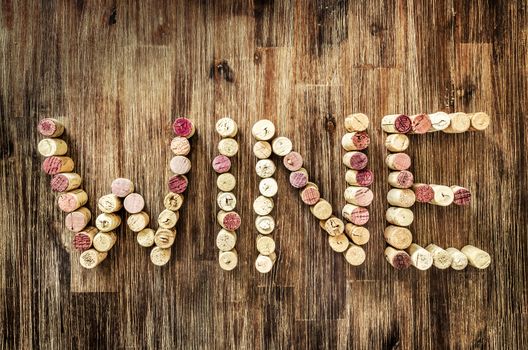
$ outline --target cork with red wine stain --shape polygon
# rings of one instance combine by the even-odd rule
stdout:
[[[305,187],[308,182],[308,177],[306,173],[302,171],[299,171],[301,170],[290,173],[289,180],[290,184],[295,188],[299,189]]]
[[[359,226],[364,225],[369,221],[369,213],[368,209],[362,207],[358,207],[350,204],[348,204],[343,207],[342,214],[345,219],[350,222],[354,224]]]
[[[391,247],[387,247],[385,251],[385,256],[387,260],[395,269],[400,270],[406,269],[410,267],[412,263],[410,256],[405,251],[397,250]]]
[[[168,184],[168,188],[171,192],[180,194],[186,191],[188,184],[188,180],[186,176],[182,175],[174,175],[169,179]]]
[[[303,163],[303,159],[301,155],[298,152],[292,151],[283,158],[283,163],[286,168],[291,171],[296,171],[300,169],[302,167]]]
[[[182,137],[189,138],[194,135],[195,129],[193,123],[190,119],[184,118],[177,118],[172,125],[173,131],[176,135]]]
[[[355,170],[361,170],[365,168],[368,163],[368,158],[366,154],[359,152],[347,152],[343,157],[343,162],[347,167],[352,169]]]
[[[426,203],[428,203],[433,200],[434,196],[434,192],[431,186],[430,186],[426,184],[416,184],[412,186],[415,193],[417,202]]]
[[[387,132],[392,133],[401,133],[405,134],[410,132],[412,129],[412,122],[410,118],[406,115],[402,114],[396,115],[387,115],[382,118],[382,129]]]
[[[471,201],[471,193],[468,189],[458,186],[451,186],[452,191],[453,189],[454,195],[454,199],[453,203],[460,206],[469,205]]]
[[[395,184],[397,184],[398,185],[394,187],[401,188],[408,188],[412,186],[414,182],[414,177],[413,175],[410,171],[404,170],[400,171],[395,173]],[[389,176],[390,179],[392,173]]]
[[[58,120],[51,118],[47,118],[40,120],[40,121],[37,126],[37,130],[44,136],[49,137],[58,137],[62,135],[64,131],[64,126]]]
[[[241,219],[238,213],[234,212],[228,212],[220,211],[218,214],[218,219],[221,226],[225,229],[229,231],[233,231],[237,230],[240,226],[241,222]]]
[[[94,227],[88,227],[74,235],[72,243],[73,247],[81,252],[87,250],[92,247],[93,238],[97,232],[97,229]]]
[[[410,118],[412,122],[412,132],[416,134],[424,134],[428,132],[432,127],[432,124],[430,119],[428,115],[426,114],[417,114],[419,115],[414,115],[410,117]]]
[[[68,172],[72,171],[74,167],[74,163],[72,159],[68,157],[64,156],[52,156],[45,159],[42,165],[42,170],[46,173],[50,175],[55,175],[59,173]]]
[[[342,146],[345,150],[349,151],[356,150],[364,150],[369,146],[370,142],[370,138],[367,132],[362,131],[360,132],[354,132],[345,134],[342,139]]]
[[[230,158],[224,155],[218,155],[213,159],[212,166],[216,173],[225,173],[229,171],[231,167],[231,163]]]
[[[346,172],[345,178],[346,182],[350,185],[357,186],[369,186],[373,183],[374,177],[372,171],[368,169],[360,170],[358,171],[350,169]]]
[[[314,205],[319,201],[320,197],[320,193],[317,187],[312,185],[307,185],[301,192],[301,198],[304,203],[308,205]]]
[[[53,191],[58,192],[64,192],[69,191],[75,189],[79,187],[82,181],[80,175],[73,173],[60,173],[55,175],[54,175],[50,182],[50,186]]]

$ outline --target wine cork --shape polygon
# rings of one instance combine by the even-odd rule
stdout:
[[[93,246],[97,251],[102,252],[108,252],[115,244],[117,240],[117,237],[115,233],[115,232],[110,231],[112,232],[100,232],[95,235],[93,239]]]
[[[471,123],[469,116],[466,113],[459,112],[455,113],[449,114],[450,120],[450,125],[446,128],[442,132],[449,133],[462,133],[468,131],[470,127]]]
[[[236,196],[231,192],[219,192],[217,195],[217,204],[220,209],[224,211],[231,211],[235,209],[236,207],[237,199],[236,201]]]
[[[410,118],[406,115],[402,114],[396,114],[392,115],[387,115],[383,117],[381,122],[381,126],[384,131],[388,133],[399,133],[406,134],[412,130],[412,122]]]
[[[275,179],[273,178],[263,178],[259,183],[259,188],[260,194],[266,197],[272,197],[276,195],[278,190],[278,185]]]
[[[395,206],[401,207],[408,208],[414,205],[416,198],[414,191],[410,189],[404,189],[392,188],[387,194],[387,200],[390,205]]]
[[[75,173],[61,173],[53,176],[50,182],[51,189],[56,192],[64,192],[76,189],[82,184],[82,180],[79,174]]]
[[[174,192],[170,192],[166,194],[166,195],[163,202],[165,208],[170,210],[175,211],[179,210],[183,204],[184,200],[184,196],[182,194],[172,193]]]
[[[412,243],[406,250],[410,257],[411,258],[411,262],[413,266],[420,270],[426,270],[430,268],[433,264],[433,259],[432,254],[422,247],[414,243]]]
[[[401,250],[397,250],[391,247],[386,247],[384,254],[386,259],[395,269],[400,270],[406,269],[410,267],[412,263],[411,258],[405,251]]]
[[[448,114],[444,112],[440,111],[432,114],[429,114],[429,118],[431,121],[431,125],[430,132],[441,131],[449,127],[451,120]]]
[[[470,130],[476,131],[480,131],[484,130],[488,127],[490,123],[490,119],[491,119],[489,115],[483,112],[476,112],[478,113],[474,113],[468,114],[468,115],[470,119]]]
[[[111,213],[101,213],[96,219],[95,223],[97,228],[102,232],[109,232],[117,228],[121,223],[121,219],[117,214]]]
[[[42,170],[47,174],[51,175],[55,175],[61,173],[67,173],[72,172],[74,168],[74,164],[73,160],[69,157],[63,156],[50,156],[44,160],[42,166]]]
[[[153,229],[149,228],[144,228],[144,229],[138,232],[136,236],[136,239],[139,245],[143,247],[150,247],[154,244],[155,232]]]
[[[217,133],[222,137],[233,137],[237,135],[238,129],[237,123],[232,119],[228,117],[225,117],[218,120],[215,127]]]
[[[366,187],[362,187],[350,186],[345,189],[344,193],[344,197],[347,203],[359,206],[364,206],[362,207],[368,206],[372,203],[374,196],[372,191]]]
[[[220,174],[228,172],[231,168],[231,163],[230,158],[224,155],[218,155],[213,159],[212,166],[215,171],[215,172]]]
[[[256,239],[256,248],[259,253],[263,255],[268,255],[273,254],[276,248],[276,244],[273,238],[270,236],[259,234]]]
[[[255,167],[256,173],[259,177],[264,178],[268,178],[273,176],[276,170],[276,167],[273,161],[269,159],[262,159],[257,162]]]
[[[329,235],[328,238],[328,242],[332,250],[336,252],[341,253],[345,252],[348,248],[350,244],[348,237],[344,234],[334,235],[336,236]]]
[[[284,156],[283,161],[284,166],[290,171],[295,171],[300,170],[303,164],[303,158],[298,152],[292,151],[291,152]]]
[[[185,156],[186,156],[190,153],[191,147],[190,143],[188,139],[184,137],[183,137],[178,136],[173,138],[171,142],[170,147],[174,155]]]
[[[295,188],[303,188],[308,182],[308,173],[305,168],[300,168],[299,170],[291,172],[289,180],[290,180],[290,185],[291,185]]]
[[[342,210],[342,216],[348,221],[356,225],[363,225],[367,223],[369,219],[369,213],[368,209],[350,204],[346,204]]]
[[[368,128],[369,124],[369,120],[368,116],[362,113],[356,113],[350,115],[345,118],[344,123],[345,129],[349,132],[364,131]]]
[[[384,237],[387,243],[394,247],[394,248],[402,250],[407,248],[411,245],[413,238],[412,234],[410,230],[404,227],[390,225],[385,228],[384,233]]]
[[[355,186],[369,186],[373,183],[374,177],[372,171],[367,169],[361,170],[356,170],[348,169],[345,175],[345,179],[348,185]]]
[[[258,121],[253,125],[252,130],[252,134],[254,138],[260,141],[266,141],[272,139],[275,134],[275,127],[273,123],[269,120],[264,119]]]
[[[117,196],[123,198],[127,196],[134,191],[134,184],[131,180],[124,178],[117,178],[112,182],[111,187],[111,192]]]
[[[452,263],[452,257],[447,251],[440,247],[434,244],[430,244],[424,248],[432,255],[433,259],[433,264],[436,268],[441,269],[446,269],[450,267]]]
[[[162,228],[169,229],[174,228],[179,219],[179,212],[166,209],[159,214],[158,219],[158,226]]]
[[[348,222],[345,226],[345,233],[355,245],[362,245],[367,244],[370,238],[370,233],[368,229],[362,226],[357,226],[353,224],[349,223]]]
[[[405,151],[408,147],[410,142],[408,137],[404,134],[389,134],[385,140],[385,146],[389,152],[401,152]]]
[[[145,229],[148,225],[150,221],[150,218],[148,214],[142,211],[141,212],[129,215],[127,219],[127,224],[131,231],[135,232],[139,232]]]
[[[272,148],[270,144],[266,141],[258,141],[254,144],[253,148],[253,152],[255,156],[259,159],[265,159],[270,157],[272,152]]]
[[[57,201],[60,209],[65,212],[69,213],[74,211],[87,203],[88,197],[87,193],[81,189],[76,189],[71,191],[63,193],[59,196]]]
[[[317,187],[312,183],[307,183],[305,187],[301,190],[301,199],[305,204],[310,205],[314,205],[319,201],[320,197],[320,193]]]
[[[191,169],[191,162],[187,157],[183,156],[174,156],[171,160],[169,165],[172,172],[177,175],[184,175],[188,173]]]
[[[231,138],[225,138],[221,140],[220,140],[218,144],[218,152],[222,155],[224,155],[228,157],[232,157],[236,155],[238,151],[239,147],[238,143],[235,139]]]
[[[230,271],[234,269],[237,265],[238,261],[238,257],[237,253],[235,249],[231,249],[233,250],[225,252],[221,251],[219,254],[219,258],[218,259],[220,268],[226,271]]]
[[[67,153],[68,149],[66,142],[60,139],[55,139],[45,138],[47,139],[42,139],[39,143],[37,147],[38,151],[41,155],[46,157],[53,156],[58,156],[63,155]]]
[[[174,175],[169,178],[168,184],[168,188],[170,192],[172,192],[180,194],[185,192],[187,188],[188,184],[188,180],[186,176],[184,175]]]
[[[78,232],[85,228],[88,223],[90,222],[91,218],[91,213],[89,209],[85,207],[82,207],[68,214],[65,218],[65,224],[66,228],[72,232]]]
[[[229,192],[233,190],[235,188],[236,184],[236,180],[234,176],[230,173],[224,173],[220,175],[219,175],[217,179],[217,185],[218,189],[225,192]]]
[[[409,117],[411,119],[412,123],[412,133],[417,134],[425,134],[431,129],[432,125],[431,121],[428,115],[426,114],[416,114],[418,115],[413,115]]]
[[[364,169],[367,165],[368,163],[368,159],[367,155],[361,152],[353,151],[352,152],[348,152],[344,154],[342,160],[344,165],[351,169],[356,170],[360,170]]]
[[[454,199],[454,195],[453,191],[450,187],[441,185],[436,185],[432,184],[430,185],[432,189],[434,194],[433,199],[428,203],[441,206],[448,206],[453,203]]]
[[[330,236],[334,236],[339,235],[344,233],[345,226],[344,222],[340,219],[334,216],[332,216],[326,220],[324,220],[320,221],[320,225]]]
[[[166,248],[156,247],[154,247],[151,251],[150,255],[150,259],[153,264],[157,266],[162,266],[168,263],[170,259],[171,255],[171,250]]]
[[[123,202],[123,205],[126,211],[131,214],[135,214],[141,212],[144,208],[145,204],[144,199],[140,194],[136,193],[129,193],[131,194],[127,195]]]
[[[484,269],[488,267],[491,263],[491,259],[490,255],[486,252],[474,246],[470,245],[465,245],[461,250],[463,254],[465,254],[468,259],[470,265],[479,269]]]
[[[217,220],[220,226],[225,229],[229,231],[233,231],[237,230],[240,226],[241,222],[241,219],[238,213],[233,211],[227,212],[220,210],[217,215]]]
[[[265,255],[259,254],[257,258],[256,257],[255,266],[256,270],[261,273],[266,273],[270,272],[273,267],[276,260],[276,254],[274,253],[269,254],[271,255]]]
[[[258,215],[264,216],[270,214],[274,207],[274,202],[272,198],[266,197],[261,195],[256,198],[253,204],[253,208],[254,212]]]
[[[160,228],[159,227],[155,234],[154,239],[154,243],[155,243],[157,247],[164,248],[170,248],[174,243],[176,235],[176,230],[172,229]]]
[[[87,250],[92,247],[93,238],[94,238],[98,231],[95,227],[89,226],[78,232],[74,235],[72,243],[73,247],[79,251],[83,251]]]
[[[331,217],[332,213],[332,207],[330,203],[324,199],[319,199],[319,201],[314,205],[309,208],[311,212],[317,219],[321,220],[325,220]]]
[[[350,243],[350,244],[345,252],[343,253],[345,258],[348,263],[354,266],[357,266],[362,265],[366,258],[366,254],[363,248],[354,244]]]
[[[407,226],[411,225],[414,219],[413,212],[409,209],[405,208],[393,207],[389,207],[386,212],[386,220],[390,223],[394,225],[401,226]]]
[[[416,201],[422,203],[428,203],[432,201],[434,197],[434,192],[431,186],[427,184],[423,184],[419,183],[418,184],[414,184],[412,187],[416,197]]]
[[[97,250],[93,249],[89,249],[85,251],[80,255],[80,265],[86,269],[90,269],[94,268],[98,265],[107,257],[107,253],[103,252],[98,252]]]
[[[235,246],[237,241],[237,237],[236,232],[223,229],[221,229],[217,235],[216,240],[216,244],[217,248],[221,251],[228,251],[233,250]]]
[[[40,134],[46,137],[58,137],[62,135],[65,129],[63,124],[56,119],[50,118],[45,118],[41,120],[40,120],[37,126],[37,129]]]
[[[407,170],[411,165],[411,160],[409,156],[405,153],[394,153],[387,155],[385,162],[388,167],[393,170]]]
[[[272,147],[273,153],[274,153],[279,156],[285,156],[292,151],[293,146],[291,140],[286,137],[282,136],[274,139],[272,143]]]
[[[451,267],[455,270],[462,270],[466,268],[468,264],[468,259],[466,255],[459,250],[451,247],[446,249],[447,253],[451,256],[452,261],[451,263]]]
[[[368,134],[364,130],[359,132],[355,132],[347,133],[343,136],[342,141],[342,146],[346,151],[363,150],[369,146],[370,142],[370,138]]]
[[[255,221],[255,226],[258,232],[262,234],[267,235],[271,234],[275,228],[275,221],[272,216],[267,215],[269,216],[257,216],[256,220]]]
[[[192,137],[194,135],[195,131],[195,127],[192,121],[189,119],[181,117],[182,118],[177,118],[173,123],[172,127],[175,134],[177,136],[188,138]]]
[[[412,187],[412,186],[414,182],[414,177],[413,175],[410,171],[404,170],[400,171],[396,171],[389,173],[388,179],[388,183],[393,187],[397,188],[406,189]]]
[[[119,197],[114,194],[109,194],[103,196],[99,198],[98,202],[98,206],[99,210],[105,213],[111,213],[119,211],[122,207],[123,206],[121,201]]]
[[[454,198],[453,203],[460,206],[469,205],[471,201],[471,192],[467,189],[463,187],[457,186],[452,186],[450,187],[454,194]]]

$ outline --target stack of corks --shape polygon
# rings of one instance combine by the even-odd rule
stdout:
[[[238,265],[238,255],[235,248],[237,239],[237,235],[236,230],[240,227],[241,221],[240,215],[235,211],[237,199],[233,192],[236,186],[236,179],[231,170],[232,164],[231,160],[238,152],[238,143],[235,138],[238,132],[238,127],[235,121],[227,116],[218,120],[216,124],[216,131],[222,137],[218,144],[218,150],[219,154],[213,159],[212,166],[214,170],[218,175],[217,180],[217,187],[219,191],[217,194],[217,203],[219,210],[217,213],[217,221],[221,228],[216,238],[216,244],[219,250],[219,255],[218,259],[220,268],[227,271],[233,270]]]
[[[67,155],[68,151],[68,145],[61,137],[65,131],[65,127],[59,120],[52,118],[46,118],[39,121],[37,128],[40,134],[45,137],[38,143],[38,150],[41,155],[46,157],[42,165],[42,170],[46,173],[52,176],[50,183],[51,189],[55,192],[59,193],[58,200],[58,205],[61,210],[67,213],[65,220],[65,226],[74,234],[73,241],[73,246],[82,252],[80,259],[82,267],[93,268],[106,258],[106,253],[96,251],[95,249],[91,249],[94,237],[98,234],[96,227],[89,226],[92,215],[90,210],[85,206],[88,201],[88,195],[81,187],[82,179],[80,175],[74,171],[74,161]]]
[[[258,160],[255,167],[256,173],[261,180],[259,182],[259,196],[253,201],[253,208],[256,215],[255,226],[257,230],[256,247],[259,254],[255,261],[255,267],[258,272],[263,273],[267,273],[271,271],[276,261],[277,257],[275,252],[276,244],[271,234],[272,234],[276,226],[275,220],[271,214],[274,208],[274,202],[273,198],[277,193],[278,189],[278,185],[273,176],[277,167],[271,158],[272,152],[279,155],[291,149],[291,145],[286,138],[278,138],[273,142],[273,146],[269,143],[273,138],[275,134],[275,126],[270,120],[260,120],[252,127],[252,133],[256,141],[253,147],[253,153]]]
[[[347,169],[345,176],[347,187],[344,193],[344,198],[347,203],[342,210],[342,215],[348,222],[345,226],[345,233],[351,241],[347,249],[357,252],[364,250],[361,246],[365,244],[369,241],[370,235],[369,231],[364,225],[369,221],[369,212],[367,208],[371,203],[373,199],[373,194],[369,187],[373,181],[373,175],[372,171],[368,169],[368,157],[365,152],[370,143],[370,138],[367,132],[369,125],[369,120],[368,116],[362,113],[357,113],[345,117],[344,125],[347,132],[342,139],[342,146],[346,153],[343,156],[342,160]],[[350,262],[353,264],[358,265],[364,262],[356,259]],[[355,256],[365,256],[365,254],[360,254],[356,253]],[[333,238],[329,236],[329,241]]]
[[[386,164],[391,171],[387,180],[392,187],[386,196],[390,206],[386,213],[386,220],[391,224],[384,230],[384,237],[390,246],[386,248],[385,255],[388,262],[398,270],[407,268],[412,265],[421,270],[426,270],[433,266],[446,268],[451,266],[453,258],[447,251],[433,244],[424,248],[413,242],[412,232],[407,228],[412,224],[414,217],[411,207],[417,202],[429,203],[435,205],[446,206],[452,203],[459,205],[466,205],[470,203],[471,195],[468,189],[458,186],[431,185],[420,183],[414,183],[414,176],[409,170],[411,163],[409,155],[403,152],[409,147],[409,137],[405,134],[424,134],[430,132],[442,131],[446,133],[460,133],[471,130],[485,130],[491,121],[486,113],[453,113],[437,112],[430,114],[420,114],[408,116],[404,114],[388,115],[383,117],[381,124],[383,130],[389,134],[386,139],[385,145],[389,153],[386,158]],[[453,255],[460,257],[459,251],[454,248],[448,248]]]

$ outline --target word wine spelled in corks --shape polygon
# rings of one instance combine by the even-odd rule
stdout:
[[[331,203],[324,198],[317,183],[303,166],[308,161],[297,151],[289,138],[279,134],[272,120],[260,119],[251,128],[254,168],[259,193],[253,198],[237,198],[237,180],[235,176],[239,151],[237,136],[240,131],[234,119],[225,116],[214,123],[218,136],[217,151],[211,159],[212,170],[216,173],[216,220],[218,231],[213,239],[218,250],[218,266],[225,271],[236,270],[239,260],[252,258],[256,272],[266,274],[277,268],[280,250],[288,251],[288,247],[279,247],[275,198],[281,194],[275,176],[277,167],[281,164],[290,172],[288,178],[291,186],[299,191],[299,197],[327,235],[330,248],[341,255],[350,266],[361,266],[367,259],[365,248],[371,234],[368,225],[370,217],[369,209],[373,204],[374,195],[370,187],[374,180],[374,171],[369,167],[370,123],[368,116],[362,113],[355,113],[345,117],[341,142],[345,189],[343,196],[346,203],[340,210],[335,211]],[[128,178],[118,177],[110,185],[110,191],[100,195],[96,203],[98,214],[90,210],[89,197],[82,185],[93,184],[96,178],[87,183],[76,169],[74,160],[70,157],[68,144],[61,138],[66,129],[59,119],[46,118],[39,121],[37,129],[43,137],[38,144],[38,152],[43,156],[42,171],[51,176],[50,189],[57,194],[57,206],[65,213],[64,225],[72,234],[72,247],[79,252],[79,265],[90,270],[103,263],[126,229],[133,231],[140,247],[150,248],[150,262],[157,266],[164,266],[170,261],[177,234],[176,228],[188,186],[191,167],[191,139],[196,130],[193,121],[187,118],[176,118],[171,125],[175,136],[169,143],[173,156],[168,162],[171,173],[164,196],[160,196],[164,207],[153,224],[147,209],[145,199],[134,182]],[[471,243],[459,248],[451,247],[444,248],[435,243],[423,244],[419,233],[412,233],[410,228],[414,220],[413,207],[416,203],[431,205],[431,211],[434,207],[459,206],[461,210],[471,204],[471,192],[468,187],[458,184],[434,184],[417,181],[420,177],[411,171],[412,161],[406,151],[411,144],[411,139],[430,132],[459,133],[484,130],[490,125],[490,117],[485,113],[437,113],[415,115],[395,114],[382,117],[381,128],[386,134],[384,141],[388,153],[385,159],[387,181],[391,187],[386,196],[389,207],[385,212],[386,228],[382,234],[387,244],[384,253],[387,262],[398,271],[412,266],[419,270],[426,270],[430,268],[462,270],[469,265],[478,269],[485,269],[491,264],[491,255]],[[254,253],[237,251],[237,239],[248,232],[239,232],[242,222],[240,206],[251,206],[253,210],[254,232]]]

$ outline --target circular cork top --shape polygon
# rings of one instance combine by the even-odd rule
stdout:
[[[385,145],[388,150],[392,152],[400,152],[405,151],[408,147],[410,143],[410,141],[408,137],[404,134],[391,134],[389,135],[388,135],[385,141]]]
[[[191,149],[190,143],[188,139],[184,137],[183,137],[178,136],[172,139],[170,147],[172,151],[175,155],[178,155],[185,156],[189,154]]]
[[[369,186],[373,183],[374,177],[374,176],[371,170],[367,169],[363,170],[361,170],[357,172],[356,177],[356,182],[361,186]]]
[[[299,170],[290,173],[289,180],[290,184],[295,188],[299,189],[305,187],[308,182],[308,176],[306,172],[306,171]]]
[[[43,118],[45,119],[40,120],[37,126],[37,129],[40,134],[47,137],[56,137],[60,136],[63,132],[64,131],[64,127],[57,121],[51,118]]]
[[[140,246],[145,247],[150,247],[155,244],[154,243],[155,232],[153,229],[149,228],[145,228],[137,233],[136,238],[136,240]]]
[[[412,129],[412,122],[410,118],[406,115],[402,114],[396,117],[394,121],[394,127],[399,133],[403,133],[404,134],[410,132]]]
[[[230,271],[234,269],[237,266],[238,262],[238,256],[236,251],[235,250],[231,250],[231,251],[224,252],[220,252],[219,254],[219,258],[218,259],[220,268],[226,271]]]
[[[217,179],[217,187],[222,191],[227,192],[231,191],[235,188],[236,184],[236,180],[234,176],[230,173],[224,173],[220,175],[219,175]]]
[[[239,147],[238,143],[235,139],[231,138],[225,138],[221,140],[220,140],[218,144],[218,151],[219,153],[228,157],[232,157],[237,154]]]
[[[256,241],[256,245],[257,251],[261,254],[265,255],[269,255],[275,251],[276,247],[276,245],[274,239],[270,236],[259,236]]]
[[[273,217],[269,216],[258,216],[255,221],[255,226],[258,232],[262,234],[267,235],[274,231],[275,225],[275,221]]]
[[[255,167],[256,173],[259,177],[264,178],[268,178],[274,175],[275,171],[276,171],[276,167],[273,161],[269,159],[262,159],[257,162]]]
[[[263,178],[259,183],[259,190],[261,194],[262,195],[266,197],[272,197],[276,195],[278,191],[278,185],[275,179],[273,178]]]
[[[480,131],[484,130],[488,127],[490,123],[490,119],[491,119],[489,115],[483,112],[478,112],[470,115],[471,123],[471,127],[476,130]]]
[[[184,196],[182,194],[172,193],[174,192],[170,192],[166,194],[166,195],[163,202],[165,208],[171,210],[176,211],[180,209],[182,205],[184,200]]]
[[[191,162],[187,157],[183,156],[175,156],[171,159],[170,164],[170,168],[173,173],[179,175],[184,175],[186,174],[190,171],[191,167]]]
[[[293,151],[284,156],[283,161],[284,166],[290,171],[296,171],[300,169],[302,167],[303,163],[303,159],[301,155],[297,152]]]
[[[369,212],[367,208],[360,207],[356,207],[351,210],[347,215],[345,215],[347,206],[345,205],[343,209],[343,216],[350,222],[354,224],[359,226],[364,225],[369,221]]]
[[[366,258],[366,254],[364,250],[364,249],[359,246],[353,245],[351,244],[344,254],[346,261],[350,264],[354,266],[357,266],[362,265]]]
[[[111,186],[111,192],[115,195],[122,198],[126,197],[128,195],[134,191],[134,185],[132,181],[128,179],[124,178],[116,178],[118,179],[113,180]]]
[[[453,203],[457,205],[469,205],[471,201],[471,193],[468,189],[464,188],[458,188],[454,189],[454,199]]]
[[[97,229],[93,227],[88,227],[83,230],[76,233],[73,239],[72,243],[74,248],[80,251],[84,251],[88,249],[92,246],[92,240],[95,235],[97,231]]]
[[[368,206],[372,203],[374,196],[372,192],[369,188],[365,187],[360,187],[350,186],[345,189],[344,196],[347,201],[360,206]]]
[[[176,230],[172,229],[162,228],[158,228],[158,229],[155,234],[154,238],[154,242],[158,247],[163,248],[170,248],[174,243],[176,235]]]
[[[402,251],[401,251],[392,256],[391,266],[392,265],[396,270],[401,270],[409,268],[412,264],[411,258],[406,252]]]
[[[411,231],[404,227],[390,225],[385,228],[384,232],[384,236],[387,242],[395,248],[400,249],[405,249],[411,245],[413,237]]]
[[[106,253],[101,253],[94,249],[89,249],[85,251],[80,255],[80,262],[81,266],[87,269],[91,269],[96,267],[106,256]]]
[[[237,202],[236,197],[233,193],[229,192],[219,192],[217,196],[217,204],[220,209],[226,211],[231,211],[235,209],[236,205]]]
[[[154,265],[158,266],[162,266],[168,263],[170,259],[171,255],[171,251],[170,248],[167,248],[155,247],[151,250],[150,257],[151,261]]]
[[[284,156],[291,152],[293,147],[291,140],[286,137],[281,136],[274,139],[272,143],[272,148],[274,153],[279,156]]]
[[[275,127],[273,123],[269,120],[264,119],[259,121],[258,121],[253,125],[252,130],[252,134],[257,140],[266,141],[272,139],[275,134]]]
[[[320,199],[317,203],[310,208],[313,215],[320,220],[325,220],[331,217],[332,213],[332,208],[330,204],[330,203],[323,199]]]
[[[117,238],[115,233],[113,232],[100,232],[95,235],[92,243],[94,248],[98,251],[101,252],[107,252],[113,247],[115,243]]]
[[[334,236],[330,235],[328,237],[328,242],[332,250],[339,253],[342,253],[347,250],[350,243],[346,235],[344,234],[339,234]]]
[[[180,117],[182,118],[177,118],[173,123],[172,127],[175,134],[177,136],[189,138],[190,137],[194,134],[194,126],[191,120],[186,118]]]
[[[169,179],[168,183],[168,187],[169,191],[176,193],[184,193],[187,188],[188,184],[188,180],[186,176],[184,175],[174,175]]]
[[[261,255],[263,254],[259,255],[255,261],[255,268],[258,272],[263,273],[267,273],[271,271],[274,265],[274,259],[271,257],[267,255]]]
[[[253,148],[253,152],[255,156],[259,159],[265,159],[270,157],[272,152],[272,146],[266,141],[258,141],[254,144]]]
[[[77,210],[70,213],[66,216],[65,220],[65,224],[68,229],[73,232],[78,232],[82,230],[87,224],[91,218],[91,213],[89,209],[82,207]]]
[[[419,114],[411,117],[412,121],[412,132],[418,134],[422,134],[426,133],[431,129],[432,125],[431,121],[428,115],[426,114]]]
[[[347,152],[343,157],[343,161],[347,167],[348,167],[354,170],[361,170],[365,168],[368,163],[368,159],[367,155],[361,152]]]
[[[216,173],[224,173],[229,171],[231,167],[231,163],[230,158],[224,155],[218,155],[213,159],[212,166]]]
[[[239,228],[241,223],[241,219],[238,213],[234,212],[228,212],[223,215],[222,220],[222,226],[226,229],[230,231],[234,231],[238,229]]]
[[[400,188],[409,188],[413,185],[414,181],[414,177],[412,173],[411,172],[406,170],[403,170],[398,173],[396,180]]]
[[[270,198],[260,195],[255,200],[253,204],[253,209],[256,214],[262,216],[270,214],[274,207],[274,203],[272,198]]]
[[[136,193],[132,193],[125,197],[125,198],[123,202],[123,205],[125,209],[128,213],[134,214],[138,213],[142,211],[145,205],[145,203],[144,199],[140,194]]]
[[[362,113],[355,113],[357,114],[353,114],[346,117],[344,122],[345,128],[348,132],[361,131],[363,131],[367,129],[369,125],[369,120],[368,116]]]
[[[62,192],[67,191],[69,186],[70,186],[70,183],[77,183],[76,187],[81,184],[81,179],[79,175],[74,173],[64,174],[60,174],[60,173],[53,176],[50,182],[51,189],[56,192]]]
[[[319,201],[320,197],[320,193],[317,187],[309,186],[311,187],[306,187],[302,190],[301,195],[301,199],[305,204],[309,205],[313,205],[317,203]]]
[[[66,143],[62,140],[58,139],[43,139],[38,143],[37,148],[41,155],[46,157],[54,155],[63,155],[67,153],[68,147]]]
[[[127,224],[130,229],[134,232],[139,232],[146,228],[150,221],[150,217],[144,212],[140,212],[136,214],[131,214],[127,219]]]
[[[369,146],[370,142],[370,138],[367,132],[363,131],[358,132],[354,132],[345,134],[342,139],[342,147],[346,150],[364,150]]]
[[[238,128],[236,122],[232,119],[228,117],[225,117],[218,120],[215,126],[215,128],[218,134],[223,137],[233,137],[237,134]]]
[[[419,184],[412,187],[415,193],[416,199],[417,202],[424,203],[428,203],[432,201],[434,197],[434,192],[431,186],[430,186],[426,184]]]
[[[367,244],[370,238],[370,233],[368,229],[363,226],[357,226],[351,223],[346,223],[345,228],[346,233],[353,243],[357,245],[362,245]]]
[[[157,219],[159,227],[168,229],[172,229],[175,226],[179,219],[179,212],[170,210],[169,209],[165,209],[158,215],[158,219]]]
[[[396,170],[407,170],[411,165],[411,159],[409,155],[405,153],[395,153],[393,154],[389,154],[387,157],[387,165],[393,169]]]
[[[235,232],[234,231],[230,231],[223,229],[221,229],[218,233],[216,239],[216,245],[219,250],[224,251],[228,251],[232,250],[235,246],[237,241],[237,236]]]
[[[61,210],[68,213],[73,211],[80,207],[80,206],[84,204],[85,203],[80,202],[79,198],[76,194],[67,192],[69,193],[62,193],[58,198],[58,205]]]

